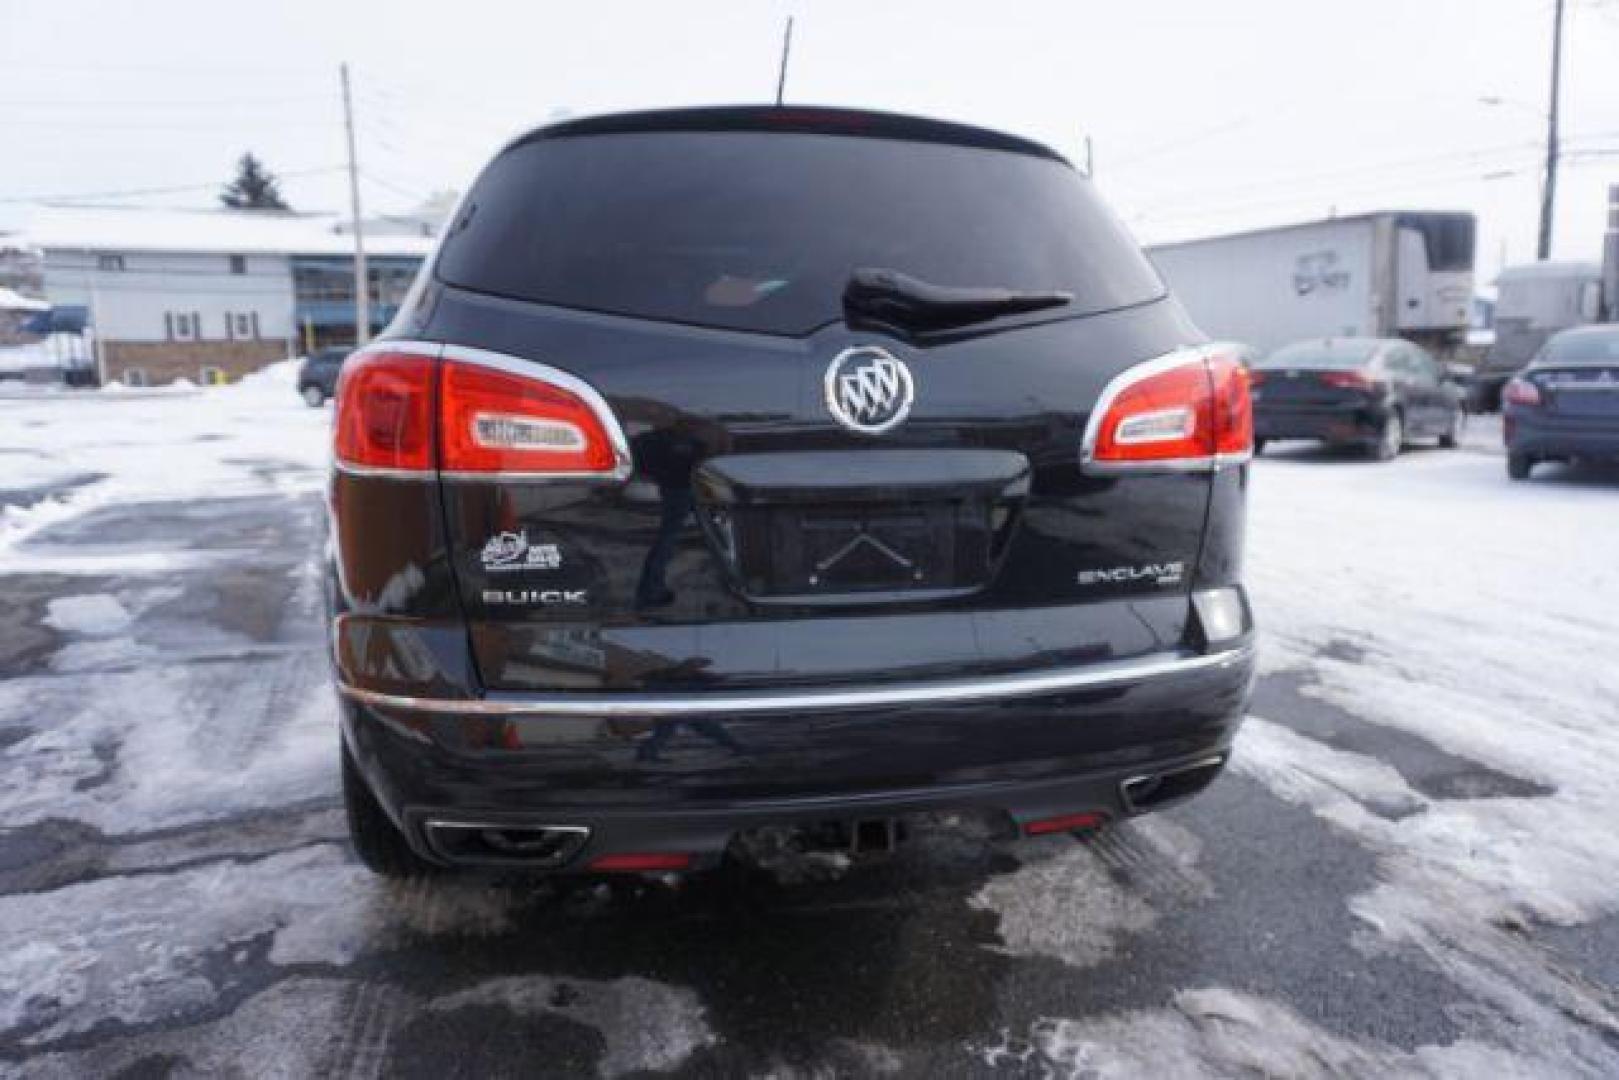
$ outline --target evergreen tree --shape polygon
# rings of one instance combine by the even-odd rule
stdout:
[[[239,161],[235,178],[220,194],[221,203],[229,207],[239,209],[255,209],[286,210],[290,209],[280,194],[278,179],[250,152],[244,154]]]

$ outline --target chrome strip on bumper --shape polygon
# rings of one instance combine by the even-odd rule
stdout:
[[[339,691],[350,699],[367,704],[408,711],[483,716],[541,715],[611,717],[664,717],[710,714],[769,714],[904,705],[934,705],[982,701],[1086,689],[1098,689],[1230,667],[1252,662],[1256,652],[1252,643],[1210,654],[1161,653],[1141,658],[1046,671],[961,679],[813,690],[691,692],[680,694],[652,694],[637,692],[563,693],[525,696],[520,699],[459,699],[425,698],[390,694],[339,684]]]

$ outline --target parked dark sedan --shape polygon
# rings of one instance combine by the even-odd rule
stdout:
[[[1452,382],[1446,370],[1424,349],[1400,339],[1360,338],[1328,338],[1303,341],[1280,348],[1258,363],[1251,373],[1255,419],[1255,450],[1260,453],[1267,442],[1284,439],[1310,439],[1362,446],[1379,460],[1393,459],[1412,438],[1435,438],[1441,447],[1455,447],[1463,421],[1462,390]]]
[[[351,350],[345,347],[328,347],[316,351],[305,358],[299,370],[298,393],[310,407],[320,407],[327,400],[335,396],[338,379],[344,361]]]
[[[1513,479],[1527,479],[1536,462],[1584,459],[1619,460],[1619,324],[1568,329],[1553,336],[1521,374],[1509,381],[1503,391],[1504,437],[1508,452],[1507,469]]]
[[[363,862],[384,875],[483,864],[562,872],[677,872],[713,866],[742,833],[857,853],[888,848],[915,812],[975,812],[1029,835],[1070,831],[1157,809],[1201,791],[1226,763],[1253,676],[1253,627],[1240,577],[1251,422],[1245,370],[1223,348],[1208,346],[1085,178],[1047,147],[992,131],[868,111],[739,107],[616,115],[544,127],[509,144],[481,173],[388,332],[344,366],[335,421],[330,596],[350,831]]]

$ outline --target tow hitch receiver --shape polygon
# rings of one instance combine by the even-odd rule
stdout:
[[[867,857],[889,855],[896,849],[902,837],[901,822],[896,818],[865,819],[854,822],[849,831],[849,854],[853,857]]]

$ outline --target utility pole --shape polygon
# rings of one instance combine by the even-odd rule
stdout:
[[[1092,138],[1087,133],[1084,137],[1085,167],[1085,174],[1087,178],[1094,179],[1095,173]]]
[[[1611,184],[1608,188],[1608,214],[1607,227],[1604,239],[1604,249],[1602,269],[1604,320],[1611,322],[1619,322],[1619,184]]]
[[[789,16],[786,23],[779,66],[778,83],[776,94],[776,106],[783,105],[784,90],[787,74],[794,18]]]
[[[348,170],[351,200],[351,223],[354,240],[355,341],[357,348],[368,344],[370,333],[369,296],[367,263],[361,224],[361,208],[349,70],[346,62],[340,65],[341,83],[348,156]]]
[[[1538,249],[1538,260],[1546,260],[1550,257],[1555,202],[1559,148],[1558,134],[1562,41],[1565,0],[1555,0],[1550,98],[1547,120],[1546,162],[1542,193]]]

